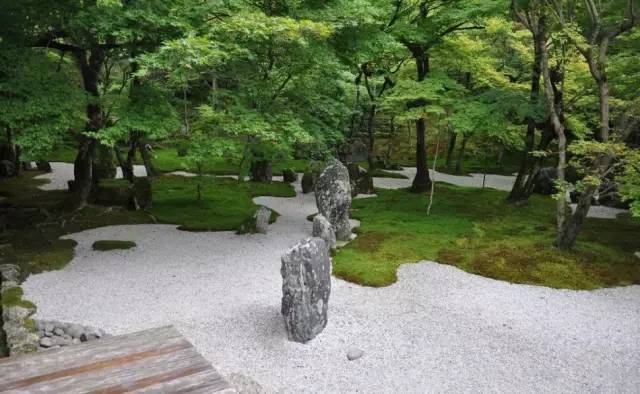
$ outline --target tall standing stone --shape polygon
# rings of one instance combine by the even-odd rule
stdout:
[[[320,214],[326,217],[333,226],[338,240],[346,241],[350,240],[351,234],[351,228],[349,220],[349,213],[352,201],[350,180],[348,169],[336,159],[327,166],[318,179],[316,183],[315,190],[316,203]]]
[[[314,191],[315,184],[317,180],[317,175],[313,172],[305,172],[303,175],[301,182],[302,189],[303,193],[307,194],[312,192],[313,191]]]
[[[271,216],[271,210],[265,206],[261,206],[254,215],[255,224],[255,228],[256,232],[263,234],[267,234],[270,220]]]
[[[330,267],[330,260],[325,242],[319,238],[310,238],[300,242],[294,246],[282,256],[281,274],[283,279],[282,289],[283,293],[281,309],[289,339],[296,342],[306,343],[322,332],[327,323],[328,302],[331,288]]]
[[[328,250],[336,250],[336,238],[334,229],[330,222],[323,216],[324,215],[319,214],[314,217],[313,224],[313,228],[312,233],[313,237],[317,237],[323,239],[325,243]]]

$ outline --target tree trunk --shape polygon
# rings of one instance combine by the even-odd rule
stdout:
[[[463,133],[463,138],[462,143],[460,147],[456,163],[455,169],[455,173],[457,174],[461,174],[462,172],[462,161],[465,153],[466,147],[469,137],[468,135],[464,134]]]
[[[91,97],[86,107],[87,119],[85,126],[85,131],[96,132],[103,128],[102,109],[99,103],[99,99],[100,95],[98,86],[100,74],[105,56],[104,50],[98,47],[96,47],[91,50],[87,59],[87,51],[82,50],[74,53],[77,62],[81,72],[85,92]],[[73,183],[71,203],[73,209],[79,209],[87,205],[91,190],[93,184],[99,181],[92,178],[92,158],[94,141],[86,137],[81,137],[80,148],[74,164],[74,181]]]
[[[375,135],[374,137],[375,129],[375,118],[377,109],[377,105],[374,103],[369,107],[368,120],[367,130],[368,138],[368,162],[370,170],[373,170],[375,167],[374,153],[375,143]]]
[[[133,182],[135,178],[134,173],[134,164],[136,152],[138,144],[138,137],[131,133],[130,137],[126,160],[119,159],[121,164],[121,168],[123,173],[123,178],[129,180],[127,181]]]
[[[599,138],[600,142],[604,142],[608,141],[610,132],[610,112],[609,89],[607,78],[606,74],[602,73],[601,77],[598,81],[599,95],[600,115],[601,121],[601,128]]]
[[[426,142],[425,130],[426,128],[426,122],[424,117],[416,121],[417,136],[416,153],[416,160],[417,172],[412,184],[412,191],[416,193],[426,192],[426,191],[430,190],[431,182],[427,165]]]
[[[542,167],[544,163],[545,157],[537,157],[539,158],[534,158],[533,162],[528,171],[526,181],[524,188],[524,194],[527,199],[532,195],[535,187],[535,176]],[[554,139],[554,132],[550,124],[542,133],[541,140],[538,145],[537,150],[540,151],[546,151],[551,143]]]
[[[580,195],[576,209],[570,219],[566,221],[565,226],[561,229],[561,233],[557,240],[558,249],[567,250],[574,248],[578,235],[587,216],[591,206],[592,200],[597,188],[593,186],[590,186]]]
[[[390,133],[389,140],[387,144],[387,148],[386,157],[387,162],[390,162],[391,160],[392,153],[392,149],[394,145],[394,141],[396,132],[395,121],[395,117],[392,116],[390,124]]]
[[[446,159],[446,163],[445,165],[448,170],[451,170],[451,168],[453,161],[453,154],[457,140],[457,134],[453,130],[450,134],[449,138],[447,154]]]
[[[151,155],[149,149],[149,144],[145,143],[144,141],[140,141],[138,145],[139,150],[145,167],[146,172],[148,177],[154,177],[158,175],[153,164]]]
[[[519,170],[513,187],[507,200],[510,202],[515,202],[526,201],[530,196],[526,190],[527,176],[530,172],[531,167],[535,158],[531,157],[535,142],[536,121],[532,116],[527,116],[527,131],[525,139],[525,146]],[[534,61],[532,69],[530,96],[530,102],[533,104],[537,103],[540,92],[541,67],[543,47],[546,43],[543,36],[538,33],[533,33],[534,49]]]
[[[558,181],[562,194],[556,198],[556,216],[557,220],[556,241],[556,246],[562,250],[572,248],[575,241],[575,235],[572,240],[567,237],[567,233],[565,230],[569,229],[567,212],[568,206],[563,190],[566,183],[567,153],[567,139],[565,133],[565,127],[559,115],[549,63],[549,57],[548,48],[545,44],[543,48],[542,72],[543,72],[546,102],[550,118],[550,122],[557,137],[558,143],[558,163],[557,167]],[[540,18],[540,24],[543,37],[546,37],[544,19]]]
[[[79,149],[77,156],[74,162],[74,181],[70,184],[71,200],[71,207],[74,209],[82,209],[87,205],[89,197],[91,193],[93,182],[92,171],[93,173],[93,162],[92,157],[93,143],[89,138],[83,137]]]
[[[426,138],[426,121],[425,114],[416,121],[416,132],[417,136],[416,153],[416,175],[412,184],[412,191],[416,193],[430,191],[431,181],[427,165]],[[429,71],[429,57],[422,45],[408,45],[416,63],[417,73],[417,82],[424,81]],[[408,104],[410,108],[420,107],[427,103],[422,102]]]

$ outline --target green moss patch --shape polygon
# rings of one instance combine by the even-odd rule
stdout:
[[[154,199],[153,206],[150,212],[159,222],[180,225],[182,230],[193,231],[235,231],[252,218],[259,206],[252,201],[253,196],[295,197],[295,191],[290,184],[281,182],[262,183],[250,182],[241,182],[231,179],[204,177],[200,180],[194,178],[165,176],[157,179],[152,183]],[[197,190],[199,182],[201,186],[201,200],[197,200]]]
[[[95,228],[114,225],[153,223],[151,216],[143,212],[132,212],[122,208],[110,207],[88,206],[77,212],[67,212],[63,210],[63,204],[68,194],[64,191],[44,191],[36,188],[48,181],[35,179],[41,173],[34,171],[15,178],[11,178],[0,181],[0,194],[7,199],[3,203],[14,207],[7,216],[7,226],[12,230],[0,234],[0,244],[7,244],[12,246],[0,248],[0,260],[14,263],[20,266],[22,275],[61,269],[73,258],[76,242],[72,240],[60,239],[62,236]]]
[[[36,307],[32,302],[23,299],[24,292],[21,287],[13,287],[3,292],[2,295],[1,302],[3,307],[12,307],[19,306],[25,308],[31,309],[35,309]]]
[[[93,250],[100,251],[125,250],[131,249],[137,246],[136,242],[131,241],[109,240],[100,240],[93,243],[92,248]]]
[[[557,288],[589,290],[597,288],[640,284],[640,267],[632,253],[640,248],[640,223],[629,218],[620,218],[616,220],[587,219],[575,251],[561,252],[553,247],[555,226],[554,201],[546,197],[534,196],[526,207],[515,207],[505,202],[507,194],[501,191],[470,189],[438,184],[431,216],[426,216],[427,196],[410,193],[406,190],[379,190],[379,198],[354,200],[352,216],[362,222],[358,238],[337,253],[334,259],[334,274],[349,281],[373,287],[387,286],[397,281],[396,272],[401,264],[430,260],[452,265],[474,274],[515,283],[539,285]]]

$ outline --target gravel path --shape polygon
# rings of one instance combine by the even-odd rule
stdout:
[[[39,188],[43,190],[68,190],[68,181],[74,179],[74,165],[70,163],[51,162],[52,172],[37,176],[36,179],[46,179],[50,182],[40,186]],[[138,177],[146,177],[146,170],[144,166],[138,165],[134,165],[134,175]],[[117,171],[116,178],[120,179],[123,177],[121,168],[118,166]]]
[[[270,392],[374,393],[463,392],[636,392],[640,386],[640,286],[580,292],[510,284],[468,274],[458,269],[430,262],[401,266],[397,284],[383,289],[365,288],[333,278],[329,323],[324,333],[305,346],[287,341],[279,312],[281,295],[280,256],[290,245],[309,234],[312,226],[305,218],[316,211],[313,195],[299,195],[294,198],[259,197],[255,200],[282,214],[267,235],[237,235],[231,232],[187,233],[166,225],[116,226],[91,230],[69,236],[79,242],[74,260],[63,270],[30,276],[24,284],[26,296],[38,305],[38,318],[70,321],[102,328],[109,333],[118,334],[169,324],[175,325],[224,375],[239,373],[255,379]],[[138,246],[128,251],[96,252],[90,246],[98,239],[134,240]],[[348,362],[346,354],[351,346],[364,350],[364,357]]]

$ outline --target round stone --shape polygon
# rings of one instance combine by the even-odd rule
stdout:
[[[52,339],[48,337],[42,337],[39,342],[42,347],[45,348],[49,348],[53,346],[54,346],[55,343],[54,343],[53,339]]]
[[[348,348],[347,355],[348,360],[352,361],[356,360],[360,358],[364,355],[364,352],[360,349],[353,347],[349,349]]]

